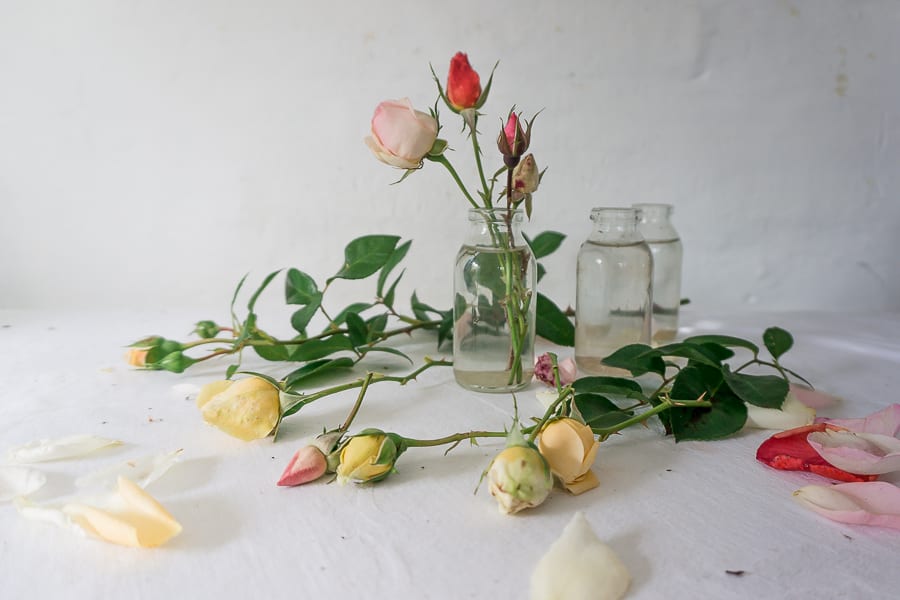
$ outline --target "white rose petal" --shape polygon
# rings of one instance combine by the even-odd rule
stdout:
[[[812,424],[815,418],[816,411],[800,402],[793,393],[789,391],[780,409],[775,409],[759,407],[748,403],[747,408],[748,415],[745,427],[752,428],[780,430],[785,430]]]
[[[8,455],[10,461],[18,463],[32,463],[56,460],[82,456],[107,447],[121,445],[121,441],[90,435],[75,435],[51,440],[45,439],[34,441],[24,445],[10,449]]]
[[[142,488],[158,479],[180,460],[180,455],[184,450],[181,449],[168,453],[142,457],[126,461],[80,477],[74,482],[78,488],[109,488],[115,486],[119,477],[124,477],[135,483]]]
[[[630,583],[630,574],[616,554],[598,538],[582,513],[578,512],[573,517],[558,540],[554,542],[532,572],[530,600],[616,600],[624,595]]]
[[[22,497],[30,495],[45,485],[46,481],[46,476],[39,471],[21,466],[0,466],[0,502],[6,502],[18,497]]]

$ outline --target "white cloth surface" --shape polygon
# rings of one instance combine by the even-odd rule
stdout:
[[[771,432],[747,431],[725,441],[676,443],[660,434],[659,425],[631,429],[603,444],[594,468],[602,485],[576,498],[557,489],[541,507],[510,517],[499,513],[485,486],[472,495],[483,469],[504,443],[499,439],[483,440],[477,448],[464,443],[444,457],[444,448],[411,449],[399,460],[397,473],[374,487],[315,483],[292,489],[274,485],[294,451],[311,437],[342,422],[357,391],[325,398],[286,420],[277,441],[240,442],[205,424],[184,389],[222,377],[228,360],[206,362],[181,375],[133,370],[123,362],[124,346],[147,333],[182,339],[197,319],[196,313],[0,311],[0,452],[36,439],[86,433],[121,439],[124,445],[80,459],[40,464],[50,481],[33,499],[40,503],[73,492],[76,477],[128,458],[183,448],[183,461],[147,489],[183,524],[184,532],[160,549],[140,550],[117,547],[21,518],[11,504],[0,504],[0,595],[4,598],[465,598],[524,598],[533,567],[576,512],[583,511],[597,533],[623,559],[634,579],[627,598],[876,598],[900,596],[900,531],[833,523],[795,504],[790,493],[806,484],[827,482],[813,475],[775,471],[754,460],[757,447]],[[861,417],[896,401],[900,368],[900,314],[750,313],[697,316],[686,311],[682,333],[724,333],[758,341],[765,326],[778,325],[792,331],[796,344],[782,362],[842,401],[818,412],[821,416]],[[433,438],[460,431],[509,427],[512,408],[511,396],[474,394],[456,386],[449,368],[434,368],[403,388],[390,383],[373,385],[352,430],[375,426],[410,437]],[[522,419],[542,413],[533,386],[517,395]],[[401,374],[410,368],[386,355],[371,358],[367,368]],[[291,368],[246,355],[244,365],[281,376]],[[430,338],[416,338],[407,345],[415,354],[439,357]]]

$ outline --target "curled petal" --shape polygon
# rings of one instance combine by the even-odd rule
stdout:
[[[832,520],[844,523],[879,526],[900,529],[900,488],[886,482],[875,481],[864,483],[847,483],[830,486],[806,486],[794,492],[794,499],[806,507]]]
[[[757,452],[757,460],[764,463],[773,468],[783,470],[808,471],[826,477],[842,481],[852,482],[873,481],[877,476],[851,473],[843,470],[829,463],[813,448],[807,440],[807,436],[811,433],[838,429],[826,424],[815,424],[786,431],[775,434],[760,445]]]
[[[37,470],[19,466],[0,466],[0,502],[6,502],[18,497],[23,497],[27,496],[41,488],[46,482],[46,476]]]
[[[64,459],[82,456],[104,448],[120,445],[121,441],[90,435],[75,435],[52,440],[44,439],[31,442],[22,446],[10,449],[7,454],[11,462],[24,463],[32,463]]]
[[[179,449],[172,452],[132,459],[80,477],[75,481],[75,485],[80,488],[108,488],[113,487],[117,484],[119,477],[124,477],[143,488],[164,475],[175,464],[179,461],[183,450]]]
[[[807,439],[812,448],[817,452],[829,463],[841,469],[855,473],[869,475],[882,474],[900,470],[900,440],[889,436],[873,434],[859,434],[848,431],[823,431],[810,433]]]
[[[746,427],[765,429],[774,429],[785,430],[811,424],[815,417],[816,411],[801,403],[793,393],[789,392],[784,401],[781,409],[764,408],[747,403],[747,415]]]
[[[871,433],[896,437],[900,430],[900,404],[896,403],[866,417],[857,419],[821,419],[821,421],[842,427],[860,433]]]
[[[564,599],[616,600],[624,595],[630,583],[630,575],[626,567],[615,553],[599,539],[582,513],[578,512],[573,517],[558,540],[552,544],[544,556],[540,559],[531,576],[530,600],[543,600]]]
[[[103,509],[81,504],[69,504],[63,507],[63,513],[93,536],[108,542],[120,545],[136,547],[155,547],[161,545],[181,532],[182,527],[164,507],[134,483],[124,478],[119,478],[116,502],[119,506],[114,509]]]

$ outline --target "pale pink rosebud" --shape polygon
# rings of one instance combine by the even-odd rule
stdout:
[[[515,168],[513,172],[513,193],[519,197],[535,192],[538,188],[540,181],[540,174],[535,160],[533,154],[527,154]]]
[[[325,454],[316,446],[310,445],[301,448],[296,452],[288,464],[277,483],[280,486],[296,486],[314,481],[327,472],[327,460]]]
[[[552,361],[549,353],[545,353],[536,358],[535,362],[534,373],[534,377],[550,386],[555,387],[554,376],[552,366]],[[560,381],[560,385],[568,385],[575,381],[577,377],[577,367],[573,359],[570,357],[558,362],[558,369]]]

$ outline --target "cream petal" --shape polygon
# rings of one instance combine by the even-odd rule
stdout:
[[[793,497],[802,505],[832,520],[844,523],[878,526],[900,529],[900,488],[886,482],[875,481],[859,483],[846,483],[828,486],[809,485],[795,491]]]
[[[75,485],[80,488],[110,488],[116,485],[119,477],[124,477],[143,488],[161,477],[175,464],[179,461],[183,450],[179,449],[172,452],[136,458],[80,477],[75,481]]]
[[[789,392],[784,401],[781,409],[775,409],[759,407],[748,403],[747,408],[748,417],[744,427],[753,428],[783,430],[791,429],[811,424],[815,417],[816,412],[798,400],[793,393]]]
[[[76,523],[58,507],[43,505],[37,505],[23,497],[17,497],[14,501],[17,510],[23,518],[30,520],[48,523],[67,529],[71,532],[82,537],[86,536],[86,531]]]
[[[121,441],[90,435],[75,435],[51,440],[47,439],[38,440],[9,450],[8,455],[10,461],[20,463],[32,463],[64,459],[82,456],[104,448],[120,445]]]
[[[616,600],[624,595],[630,583],[630,576],[627,569],[615,553],[598,538],[582,513],[578,512],[573,517],[558,540],[552,544],[544,556],[540,559],[531,576],[530,600],[554,600],[564,598],[568,600]]]
[[[885,435],[895,437],[900,433],[900,404],[896,403],[883,409],[864,418],[852,419],[822,419],[822,421],[835,425],[843,427],[859,433],[868,433]]]
[[[82,504],[69,504],[63,507],[64,513],[93,536],[108,542],[120,545],[135,547],[155,547],[164,543],[181,532],[182,527],[167,510],[151,496],[134,483],[121,476],[118,481],[117,501],[122,508],[106,510]]]
[[[855,433],[848,431],[826,431],[810,433],[807,437],[809,444],[831,465],[852,473],[864,475],[882,474],[900,470],[900,439],[878,434]]]
[[[567,491],[574,495],[579,495],[594,488],[599,486],[599,481],[593,471],[589,470],[572,481],[563,483],[563,485]]]
[[[12,500],[17,497],[24,497],[33,493],[45,485],[46,481],[46,476],[41,472],[34,469],[18,466],[0,466],[0,502],[6,502]]]

